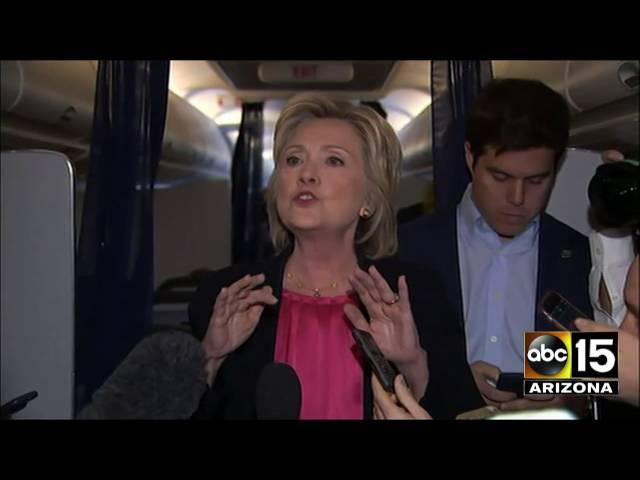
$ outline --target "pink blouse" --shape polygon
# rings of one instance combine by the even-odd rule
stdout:
[[[363,419],[363,371],[361,361],[351,334],[351,324],[343,312],[343,306],[349,303],[357,305],[355,297],[344,295],[332,297],[314,297],[283,289],[277,331],[274,361],[288,364],[295,370],[300,380],[302,391],[301,419]]]

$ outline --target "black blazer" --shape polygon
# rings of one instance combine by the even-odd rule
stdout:
[[[417,266],[403,264],[394,258],[371,262],[361,257],[358,262],[363,270],[373,263],[394,290],[399,276],[406,275],[412,308],[422,346],[427,352],[430,378],[426,393],[420,402],[434,418],[454,418],[458,413],[481,407],[484,403],[476,387],[466,360],[466,349],[463,330],[444,300],[444,294],[440,282],[433,272]],[[255,419],[255,391],[258,378],[264,366],[274,361],[277,325],[280,301],[275,305],[266,307],[252,336],[224,361],[211,388],[204,395],[194,419],[212,418]],[[291,251],[287,251],[260,264],[248,266],[232,266],[213,273],[201,284],[194,299],[189,308],[189,317],[193,332],[198,339],[202,340],[206,332],[215,299],[221,288],[229,285],[248,273],[252,274],[265,273],[265,284],[273,288],[275,297],[280,299],[285,263]],[[372,394],[370,381],[371,371],[365,365],[364,372],[364,418],[372,418]],[[362,313],[368,318],[365,308]]]
[[[588,292],[588,278],[591,267],[591,261],[588,238],[548,214],[543,213],[540,220],[537,283],[536,299],[540,299],[548,290],[554,290],[561,294],[590,318],[594,318]],[[456,208],[444,212],[423,217],[401,226],[399,234],[399,258],[405,261],[427,266],[436,272],[443,279],[449,305],[456,315],[451,317],[464,321],[462,291],[460,278],[457,233]],[[535,330],[556,330],[555,326],[537,311],[535,319]]]

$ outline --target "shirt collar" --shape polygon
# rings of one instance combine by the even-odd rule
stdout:
[[[513,254],[524,253],[533,248],[537,241],[540,221],[540,215],[536,216],[525,229],[525,230],[508,242],[503,242],[499,236],[489,225],[484,219],[475,204],[471,195],[471,184],[470,182],[458,206],[458,215],[462,227],[467,238],[472,242],[479,239],[493,248],[500,249],[507,254]]]

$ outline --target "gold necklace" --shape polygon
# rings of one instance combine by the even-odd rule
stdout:
[[[313,296],[317,297],[321,296],[320,292],[330,288],[334,289],[337,288],[337,281],[333,281],[330,285],[320,288],[307,287],[298,279],[291,273],[287,271],[286,276],[287,280],[293,283],[298,289],[305,290],[309,290],[313,292]]]

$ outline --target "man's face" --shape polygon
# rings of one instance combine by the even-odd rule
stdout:
[[[475,166],[468,142],[465,146],[467,164],[472,177],[472,197],[478,209],[485,220],[498,235],[510,238],[522,233],[530,222],[546,207],[552,188],[555,174],[554,167],[554,153],[552,149],[544,147],[504,152],[496,156],[494,148],[489,148],[478,157]]]

